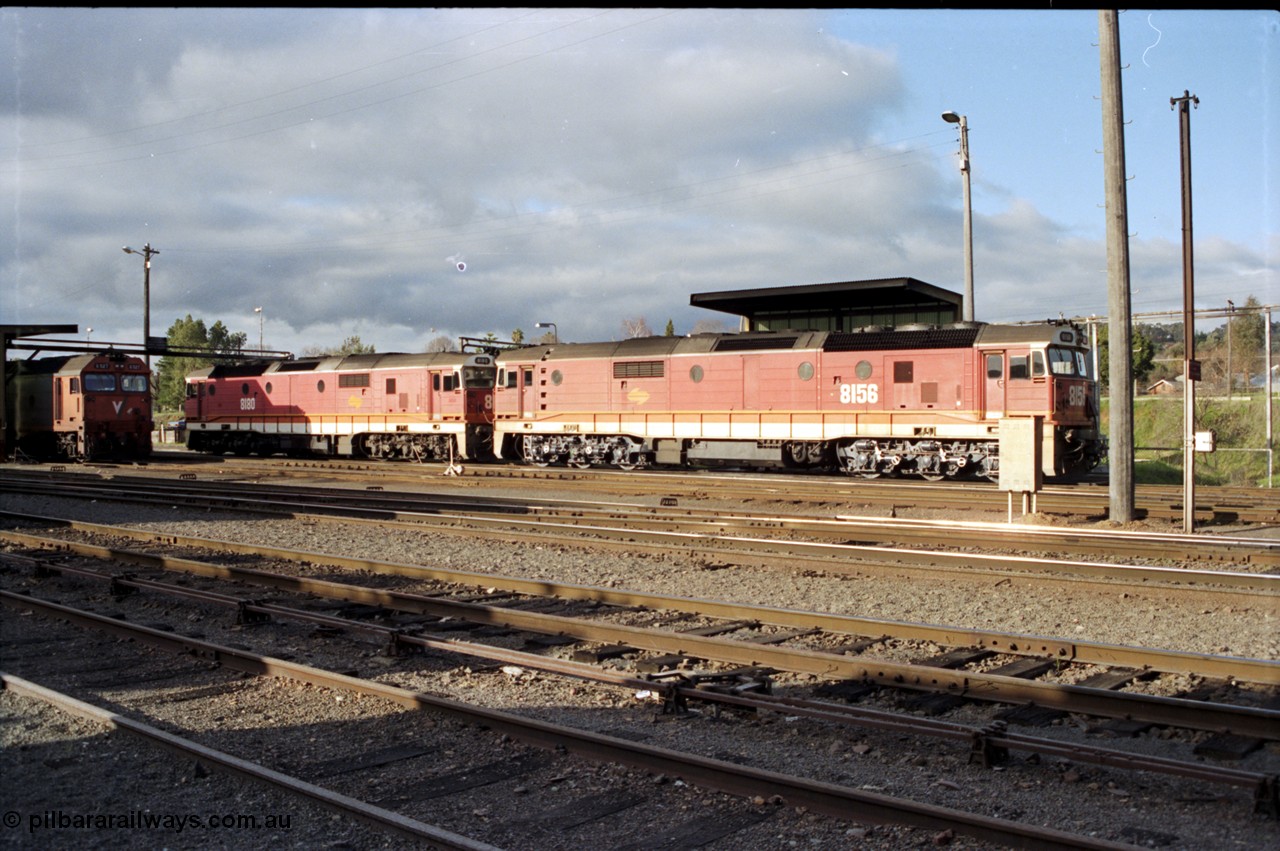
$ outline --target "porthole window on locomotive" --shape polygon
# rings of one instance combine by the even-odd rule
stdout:
[[[242,384],[241,389],[243,395],[247,396],[250,392],[250,387],[247,382]]]
[[[805,381],[811,380],[814,375],[814,367],[812,363],[806,361],[801,363],[798,367],[797,373],[800,380]]]
[[[325,384],[323,380],[319,380],[317,383],[317,391],[323,393],[325,389]]]
[[[864,360],[857,363],[855,369],[856,376],[861,380],[865,380],[871,377],[873,371],[872,364],[868,361]]]
[[[208,386],[208,395],[212,396],[216,394],[217,386],[211,383]]]
[[[272,383],[268,381],[265,385],[265,392],[269,395],[272,391]]]
[[[689,374],[691,380],[695,383],[701,382],[704,376],[704,370],[699,364],[691,367]]]
[[[557,386],[561,385],[563,380],[563,376],[560,370],[553,370],[551,374],[551,381],[553,385]]]

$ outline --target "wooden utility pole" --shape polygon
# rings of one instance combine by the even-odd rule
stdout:
[[[1189,534],[1195,531],[1195,486],[1194,479],[1195,453],[1195,385],[1201,378],[1200,364],[1195,358],[1194,307],[1194,272],[1192,226],[1192,193],[1190,140],[1190,108],[1192,104],[1198,105],[1198,98],[1185,91],[1181,98],[1170,98],[1171,106],[1178,110],[1180,133],[1182,209],[1184,330],[1184,531]]]
[[[1108,321],[1110,414],[1109,419],[1109,516],[1112,521],[1126,523],[1133,520],[1135,503],[1132,366],[1132,338],[1123,107],[1117,10],[1099,10],[1099,23],[1105,199],[1107,230],[1109,313]]]

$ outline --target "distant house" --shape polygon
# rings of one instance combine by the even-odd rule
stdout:
[[[1266,386],[1266,374],[1259,374],[1251,377],[1250,382],[1251,389],[1264,390]],[[1280,365],[1271,367],[1271,379],[1273,392],[1280,390]]]
[[[1183,391],[1183,378],[1178,376],[1173,379],[1162,379],[1147,387],[1145,393],[1149,395],[1181,395]]]

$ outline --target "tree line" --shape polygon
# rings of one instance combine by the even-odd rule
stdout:
[[[1200,386],[1209,392],[1230,393],[1248,392],[1256,379],[1264,374],[1272,360],[1266,351],[1266,316],[1255,296],[1249,296],[1245,304],[1230,315],[1224,323],[1210,331],[1194,331],[1194,357],[1202,364]],[[1133,377],[1141,392],[1161,381],[1181,381],[1185,357],[1184,323],[1174,322],[1134,325],[1131,337]],[[1107,326],[1101,323],[1098,328],[1099,377],[1104,384],[1109,380]],[[1276,331],[1280,329],[1280,323],[1272,323],[1272,346],[1276,346]]]

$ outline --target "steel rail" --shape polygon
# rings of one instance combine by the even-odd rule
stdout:
[[[853,480],[832,476],[807,476],[772,474],[756,479],[727,478],[707,471],[677,473],[656,471],[626,473],[595,469],[590,475],[558,468],[479,468],[472,466],[466,475],[479,478],[550,479],[561,485],[599,487],[600,480],[614,483],[632,493],[642,490],[657,493],[670,488],[672,479],[685,483],[699,482],[701,487],[714,488],[718,495],[791,500],[808,499],[825,502],[854,501],[872,505],[954,506],[960,493],[967,503],[998,511],[1005,510],[1007,497],[992,484],[977,482],[954,482],[943,484],[886,480]],[[1197,491],[1196,517],[1206,522],[1233,516],[1254,522],[1280,522],[1280,501],[1265,489],[1255,489],[1252,500],[1243,499],[1237,489],[1226,489],[1220,498],[1213,488]],[[1042,512],[1106,516],[1108,509],[1107,493],[1081,492],[1082,487],[1062,484],[1047,487],[1038,494],[1037,503]],[[1182,495],[1161,486],[1142,486],[1136,491],[1138,515],[1178,520],[1182,515]],[[1257,497],[1269,499],[1265,505]],[[644,479],[657,479],[656,485]]]
[[[1280,710],[1222,705],[1193,700],[1116,692],[1075,685],[1053,684],[990,673],[957,671],[939,667],[852,657],[804,648],[786,648],[730,639],[620,625],[588,622],[568,617],[509,609],[427,596],[360,588],[329,581],[291,577],[219,566],[216,571],[233,571],[237,577],[257,573],[258,578],[277,586],[342,599],[376,602],[389,608],[533,632],[747,666],[762,666],[830,679],[856,680],[909,690],[942,692],[985,702],[1028,703],[1102,717],[1135,719],[1162,725],[1273,739],[1280,728]],[[158,558],[173,565],[185,561],[190,572],[212,569],[208,564],[98,547],[109,558],[154,564]],[[1280,663],[1243,659],[1244,666],[1269,682],[1279,682]],[[354,560],[368,569],[378,563]],[[408,565],[387,565],[402,573]]]
[[[211,661],[247,673],[288,678],[318,686],[383,698],[413,709],[429,711],[481,726],[539,748],[564,750],[594,762],[609,762],[670,774],[701,786],[745,798],[767,789],[793,806],[802,806],[828,816],[867,823],[893,823],[934,830],[951,829],[976,838],[1026,849],[1132,849],[1127,845],[1067,832],[968,813],[695,755],[691,755],[601,734],[562,727],[546,722],[358,678],[127,623],[57,604],[0,590],[0,603],[141,641],[169,651]]]
[[[299,779],[198,743],[113,711],[108,710],[13,675],[0,671],[0,686],[11,692],[41,701],[66,713],[127,733],[218,770],[302,797],[333,811],[356,818],[385,832],[422,843],[431,848],[461,851],[500,851],[497,847],[419,821]]]
[[[800,715],[821,721],[941,739],[970,745],[971,753],[998,759],[1001,751],[1015,750],[1130,771],[1146,771],[1248,789],[1254,793],[1255,808],[1277,818],[1280,813],[1280,780],[1275,775],[1157,757],[1010,733],[1002,723],[981,727],[798,698],[707,689],[684,684],[697,679],[684,671],[639,678],[593,665],[467,641],[404,633],[397,627],[365,623],[274,604],[259,603],[215,592],[176,587],[172,584],[47,563],[37,567],[76,577],[111,582],[114,587],[128,587],[232,607],[239,612],[293,620],[381,637],[388,652],[395,653],[402,649],[440,650],[603,684],[657,692],[668,707],[695,701],[755,711],[765,710]]]
[[[1007,497],[992,484],[960,481],[939,484],[897,479],[852,479],[841,476],[774,473],[727,476],[716,470],[652,470],[624,472],[600,468],[588,472],[562,467],[541,467],[512,465],[469,465],[464,476],[454,478],[455,486],[478,480],[545,481],[567,488],[613,488],[625,494],[670,494],[673,489],[713,489],[721,497],[776,498],[790,502],[799,499],[823,503],[840,501],[879,506],[910,505],[949,508],[959,501],[994,511],[1004,511]],[[1201,525],[1223,519],[1235,518],[1249,522],[1280,523],[1280,496],[1273,488],[1199,487],[1194,511]],[[269,476],[324,475],[337,479],[367,478],[372,471],[384,479],[415,482],[446,468],[434,464],[408,465],[350,462],[337,460],[305,461],[255,458],[255,475],[266,465]],[[1041,512],[1106,517],[1108,509],[1107,494],[1092,484],[1051,483],[1037,495]],[[1183,517],[1182,493],[1163,485],[1139,485],[1136,494],[1138,515],[1176,520]],[[152,456],[187,468],[238,467],[237,459],[199,457],[192,463],[189,453],[156,453]]]
[[[1072,547],[1078,552],[1106,552],[1148,557],[1230,561],[1280,566],[1280,545],[1275,540],[1240,536],[1194,535],[1081,528],[938,521],[836,514],[834,519],[805,515],[767,515],[694,508],[669,510],[635,502],[605,503],[558,499],[498,497],[471,494],[464,496],[434,492],[376,492],[306,486],[274,487],[259,483],[203,482],[198,484],[151,477],[117,476],[110,480],[79,478],[81,485],[102,488],[134,483],[155,493],[195,493],[208,500],[211,489],[252,490],[260,500],[295,499],[302,494],[315,502],[381,509],[404,505],[416,513],[487,513],[616,518],[622,514],[634,522],[638,513],[671,523],[701,520],[738,526],[786,529],[841,536],[849,528],[857,528],[879,540],[891,539],[899,533],[909,540],[933,542],[938,534],[958,536],[957,546],[971,545],[964,539],[970,527],[982,529],[982,537],[974,536],[973,546],[1002,542],[1025,549],[1027,540],[1041,541],[1057,552]],[[25,479],[33,487],[40,479]]]
[[[1080,554],[1097,554],[1249,564],[1260,566],[1280,566],[1280,544],[1270,539],[1158,533],[986,523],[962,523],[836,514],[835,519],[808,516],[765,515],[692,508],[667,510],[636,503],[601,504],[574,501],[398,492],[367,492],[306,487],[270,488],[262,484],[224,483],[187,484],[149,477],[116,477],[110,481],[81,479],[79,484],[90,489],[115,489],[122,483],[137,483],[155,499],[161,494],[180,496],[195,493],[207,504],[216,490],[225,489],[236,495],[238,504],[250,505],[237,491],[251,489],[257,506],[296,501],[304,495],[309,501],[332,507],[334,503],[379,512],[406,509],[411,513],[448,516],[489,513],[571,518],[565,522],[580,523],[592,518],[623,519],[634,526],[642,524],[669,530],[685,527],[697,531],[708,527],[780,530],[846,540],[854,529],[864,541],[922,542],[931,545],[944,535],[958,546],[991,546],[997,544],[1020,550],[1036,549],[1029,541],[1057,554],[1067,550]],[[26,487],[11,481],[8,489],[74,495],[65,485],[54,491],[51,484],[27,478]]]
[[[1026,551],[1038,547],[1057,553],[1100,554],[1245,564],[1263,567],[1280,566],[1280,543],[1270,539],[1158,533],[986,523],[932,521],[837,514],[834,519],[805,516],[764,515],[691,508],[670,511],[636,503],[605,504],[571,501],[379,491],[375,493],[307,487],[270,488],[262,484],[226,483],[183,483],[165,479],[117,476],[110,482],[99,480],[80,481],[89,488],[114,488],[123,483],[136,483],[154,494],[198,494],[203,501],[211,500],[211,490],[229,489],[240,505],[251,504],[237,491],[250,489],[255,505],[298,504],[299,497],[307,497],[303,509],[317,502],[331,507],[335,503],[376,512],[404,510],[414,514],[460,515],[492,513],[567,518],[567,523],[624,519],[635,529],[642,525],[670,530],[718,528],[722,534],[731,528],[781,530],[838,539],[856,536],[868,541],[920,542],[931,545],[944,536],[957,546],[1003,546]],[[40,480],[26,480],[34,489]]]
[[[1004,654],[1048,658],[1063,663],[1073,662],[1280,685],[1280,662],[1108,644],[870,618],[563,583],[448,568],[396,563],[281,548],[62,520],[78,530],[107,534],[126,534],[132,538],[179,546],[221,550],[279,559],[495,589],[530,596],[589,601],[609,605],[684,612],[735,621],[747,621],[796,629],[812,629],[851,635],[928,641],[951,647],[977,647]],[[330,581],[288,576],[246,568],[145,553],[11,531],[0,531],[0,539],[27,546],[65,551],[165,570],[177,571],[362,602],[420,613],[420,599],[441,599],[373,589]]]
[[[817,569],[851,572],[888,560],[894,568],[908,566],[973,571],[974,567],[1082,577],[1090,581],[1121,581],[1133,583],[1160,583],[1162,589],[1198,591],[1242,590],[1248,593],[1280,594],[1280,576],[1264,573],[1134,565],[928,549],[886,547],[852,543],[829,543],[702,532],[645,530],[632,518],[623,526],[530,520],[507,514],[499,518],[439,512],[417,513],[379,509],[341,508],[280,499],[253,500],[244,497],[214,501],[207,496],[198,500],[199,507],[265,513],[277,516],[314,517],[338,516],[346,520],[374,522],[407,521],[421,526],[451,522],[501,530],[505,538],[525,533],[593,535],[592,541],[613,539],[627,542],[689,547],[740,547],[748,558],[771,555],[793,560],[809,559]],[[130,495],[130,501],[150,501]],[[171,506],[172,497],[161,501]],[[945,534],[956,535],[954,528]],[[19,516],[18,512],[0,512]]]

